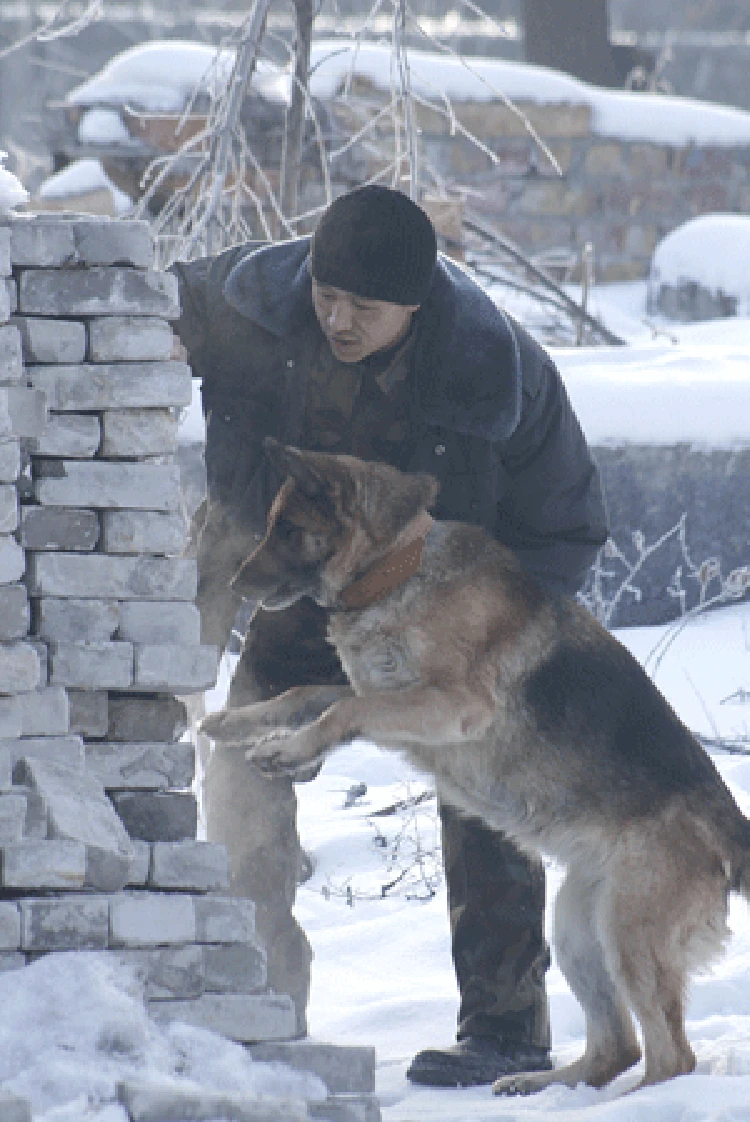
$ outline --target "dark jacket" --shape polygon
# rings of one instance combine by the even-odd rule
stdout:
[[[441,490],[434,512],[438,518],[479,523],[518,554],[523,564],[550,588],[574,594],[608,531],[598,474],[554,363],[526,331],[500,310],[456,263],[440,257],[429,296],[418,313],[410,379],[412,434],[406,470],[430,472],[440,480]],[[203,405],[207,420],[206,462],[210,495],[253,535],[262,535],[269,504],[278,485],[262,453],[262,438],[269,433],[293,445],[301,439],[309,367],[321,337],[312,306],[307,237],[275,245],[238,247],[213,258],[173,266],[180,282],[182,315],[175,328],[188,351],[195,376],[202,379]]]

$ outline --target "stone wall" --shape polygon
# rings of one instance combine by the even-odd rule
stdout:
[[[191,369],[170,359],[173,341],[169,320],[178,314],[176,278],[152,270],[153,243],[147,224],[74,216],[16,216],[0,220],[0,970],[18,969],[51,951],[101,950],[137,967],[152,1017],[203,1026],[245,1043],[289,1041],[298,1034],[293,1000],[267,988],[265,951],[256,938],[254,903],[229,896],[229,858],[223,847],[196,840],[193,744],[183,742],[187,714],[181,696],[202,691],[216,681],[217,650],[200,644],[196,563],[181,556],[187,537],[176,454],[178,410],[191,400]],[[297,1044],[294,1061],[299,1067],[327,1066],[331,1090],[339,1091],[347,1058],[333,1048],[323,1055]],[[378,1118],[371,1095],[354,1103],[317,1104],[319,1118]],[[366,1072],[354,1090],[371,1092],[374,1055],[360,1048],[355,1057]],[[155,1089],[158,1118],[167,1107]]]
[[[467,205],[501,230],[527,253],[536,254],[559,248],[580,250],[589,241],[594,244],[596,278],[602,282],[645,278],[654,246],[664,235],[691,217],[716,211],[750,213],[750,144],[739,148],[678,146],[600,137],[593,130],[589,105],[517,103],[552,152],[563,173],[560,178],[521,120],[500,101],[452,102],[458,121],[500,158],[494,168],[486,154],[458,131],[453,136],[445,117],[421,106],[417,114],[424,157],[453,193],[466,189]],[[383,166],[384,160],[357,149],[351,171],[364,180]],[[371,102],[383,96],[360,80],[355,92]]]

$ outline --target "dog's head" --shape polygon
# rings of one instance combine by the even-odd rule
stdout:
[[[310,452],[287,446],[269,437],[264,441],[265,452],[285,479],[270,509],[265,538],[238,571],[231,583],[242,595],[259,601],[266,610],[284,609],[304,596],[310,596],[323,607],[335,607],[340,592],[370,565],[390,550],[398,537],[415,518],[434,503],[438,489],[437,481],[427,474],[405,474],[386,464],[362,461],[352,457]]]

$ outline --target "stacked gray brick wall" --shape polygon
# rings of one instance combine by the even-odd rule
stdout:
[[[293,1001],[267,987],[265,953],[256,936],[254,904],[228,895],[229,865],[225,848],[197,840],[193,744],[184,739],[188,722],[183,696],[202,692],[216,681],[217,651],[200,644],[196,563],[182,557],[187,530],[176,460],[178,410],[190,401],[191,370],[171,357],[173,338],[169,322],[178,312],[175,278],[152,270],[152,238],[146,223],[75,216],[15,216],[0,219],[0,890],[0,970],[17,969],[52,951],[100,950],[136,967],[153,1018],[210,1028],[241,1043],[283,1046],[297,1034]],[[224,1103],[229,1117],[367,1120],[380,1117],[371,1087],[374,1056],[370,1051],[358,1086],[340,1082],[350,1051],[332,1047],[310,1058],[301,1041],[288,1063],[306,1071],[328,1063],[328,1103],[260,1107],[242,1100]],[[181,1103],[173,1088],[123,1086],[120,1100],[133,1118],[198,1116],[217,1105],[213,1098]],[[20,1100],[18,1118],[31,1117]]]

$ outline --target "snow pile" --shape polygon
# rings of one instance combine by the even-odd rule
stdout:
[[[459,60],[435,53],[410,49],[409,60],[412,87],[420,96],[439,103],[441,92],[455,100],[489,101],[504,95],[515,101],[527,101],[541,104],[580,103],[592,107],[592,131],[600,135],[679,146],[712,144],[731,146],[750,143],[750,113],[688,98],[599,88],[552,69],[506,60],[471,57],[465,67]],[[389,46],[365,43],[358,48],[341,40],[320,40],[313,43],[311,93],[321,99],[333,97],[352,71],[384,90],[391,90],[392,58]]]
[[[27,202],[29,198],[29,194],[15,175],[3,167],[4,162],[7,157],[7,152],[0,151],[0,215],[8,213],[14,208]]]
[[[679,341],[673,343],[668,335],[659,335],[655,340],[641,339],[624,347],[558,348],[551,351],[559,368],[588,441],[593,444],[626,443],[658,445],[695,444],[719,448],[750,444],[750,319],[731,319],[680,329]]]
[[[746,215],[728,214],[709,214],[690,220],[667,235],[657,246],[654,252],[649,279],[649,304],[658,306],[660,293],[666,287],[676,290],[698,286],[714,301],[731,301],[735,315],[750,316],[750,217]]]
[[[693,984],[688,1007],[688,1035],[699,1059],[697,1073],[620,1098],[643,1074],[642,1064],[606,1090],[552,1088],[528,1099],[494,1099],[487,1087],[455,1091],[412,1087],[405,1079],[405,1069],[416,1050],[453,1043],[458,998],[451,960],[444,886],[426,903],[407,899],[415,890],[396,887],[381,900],[368,899],[375,883],[389,883],[396,875],[389,863],[390,848],[407,818],[402,814],[371,817],[373,813],[432,785],[429,779],[410,770],[397,757],[361,740],[331,756],[315,782],[297,785],[300,838],[314,861],[314,876],[299,891],[295,912],[314,949],[310,1025],[315,1038],[377,1047],[377,1088],[386,1122],[588,1122],[593,1119],[609,1122],[748,1122],[750,1115],[750,916],[743,900],[733,896],[730,919],[734,935],[726,957]],[[673,637],[655,680],[688,725],[705,735],[750,738],[750,603],[700,616],[681,632],[667,628],[637,628],[617,634],[644,664],[660,640]],[[555,964],[548,975],[554,1059],[559,1066],[582,1054],[585,1029],[583,1015]],[[750,758],[716,752],[714,759],[745,813],[750,813]],[[551,903],[563,877],[560,868],[549,867],[548,898]],[[364,782],[368,790],[353,805],[345,806],[350,788]],[[429,824],[421,824],[421,840],[427,849],[432,841]],[[378,833],[386,838],[386,847],[376,841]]]
[[[231,50],[217,50],[210,45],[182,40],[154,40],[131,48],[114,56],[101,71],[66,95],[66,103],[71,105],[116,107],[126,105],[147,112],[181,112],[196,91],[215,96],[222,91],[230,77],[235,59],[235,52]],[[288,79],[273,65],[260,59],[252,79],[252,88],[269,100],[285,102],[288,96]]]
[[[317,1078],[277,1066],[253,1062],[244,1048],[207,1031],[179,1024],[161,1029],[148,1018],[135,972],[102,951],[47,955],[25,968],[0,974],[0,1088],[31,1100],[35,1122],[79,1122],[84,1116],[114,1122],[127,1122],[126,1110],[113,1104],[117,1082],[127,1080],[150,1082],[163,1086],[269,1098],[320,1101],[326,1097],[325,1087]]]
[[[112,196],[116,215],[126,214],[132,207],[132,200],[113,183],[106,174],[99,160],[91,158],[85,158],[73,162],[59,172],[51,176],[42,183],[38,192],[39,198],[48,201],[60,201],[69,200],[74,206],[76,197],[108,189]]]
[[[109,108],[93,108],[86,111],[82,116],[78,125],[78,139],[81,144],[120,145],[138,146],[138,142],[129,133],[118,110]]]

